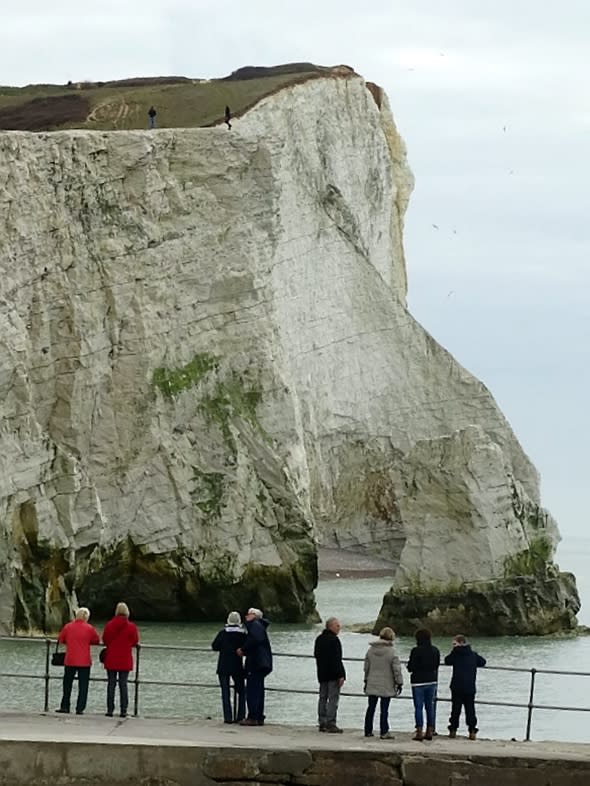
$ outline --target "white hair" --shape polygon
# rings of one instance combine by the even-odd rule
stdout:
[[[76,610],[75,617],[78,620],[82,620],[86,622],[90,619],[90,610],[86,607],[81,607]]]
[[[259,619],[263,618],[263,613],[260,609],[254,608],[253,607],[248,609],[248,615],[252,615]]]

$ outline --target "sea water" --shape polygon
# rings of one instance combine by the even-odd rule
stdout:
[[[216,687],[159,686],[152,682],[189,682],[216,686],[214,653],[145,648],[141,651],[140,670],[139,711],[142,716],[221,718],[219,692]],[[471,644],[494,666],[590,672],[590,636],[524,637],[474,638]],[[532,715],[532,738],[590,742],[589,714],[581,709],[590,707],[590,677],[537,674],[534,703],[582,708],[571,712],[535,709]],[[267,691],[267,721],[312,726],[316,720],[316,677],[313,659],[276,656],[274,672],[266,682],[270,688],[309,691],[302,694]],[[0,702],[3,709],[37,712],[43,710],[45,651],[41,642],[4,641],[0,643],[0,672],[38,675],[36,680],[0,677]],[[321,582],[316,595],[321,616],[337,615],[345,626],[374,620],[390,581],[384,578],[334,579]],[[478,700],[528,704],[531,671],[514,672],[482,669],[478,674]],[[208,649],[222,621],[217,624],[140,624],[143,644],[202,647]],[[477,707],[481,737],[524,738],[527,718],[527,708],[483,705]],[[576,574],[583,606],[579,621],[590,626],[590,540],[570,539],[561,545],[558,557],[561,567]],[[347,662],[347,678],[338,715],[339,725],[361,731],[366,698],[349,694],[362,694],[362,661]],[[272,624],[269,631],[275,653],[310,655],[321,626]],[[406,669],[403,696],[391,703],[390,720],[393,729],[410,731],[413,725],[412,702]],[[345,657],[362,659],[372,636],[345,630],[340,634]],[[92,682],[87,714],[105,712],[105,684]],[[50,711],[59,706],[61,669],[51,667]],[[438,706],[437,728],[444,734],[448,720],[449,704],[442,700]],[[439,698],[448,698],[449,668],[440,669]],[[414,642],[409,636],[397,639],[398,654],[405,660]],[[440,637],[435,640],[443,655],[450,650],[450,638]],[[91,676],[102,678],[105,672],[96,662]],[[130,688],[133,708],[133,684]]]

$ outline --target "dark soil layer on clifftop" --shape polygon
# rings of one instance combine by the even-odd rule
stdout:
[[[581,609],[574,576],[570,573],[561,573],[549,564],[545,573],[466,584],[444,591],[410,587],[390,590],[384,597],[381,610],[373,630],[376,635],[383,626],[390,625],[401,635],[413,635],[417,627],[427,627],[436,635],[453,635],[460,632],[469,635],[503,636],[508,635],[545,635],[577,629],[576,613]]]
[[[157,128],[196,127],[214,125],[223,121],[225,106],[229,105],[233,116],[238,116],[257,103],[260,99],[289,85],[324,76],[346,76],[354,73],[352,69],[342,66],[332,69],[304,63],[295,63],[270,68],[247,66],[222,79],[207,80],[172,77],[139,78],[108,82],[76,82],[65,85],[31,85],[21,88],[0,86],[0,130],[45,131],[73,128],[93,130],[117,130],[146,129],[148,120],[147,113],[152,104],[157,110]]]

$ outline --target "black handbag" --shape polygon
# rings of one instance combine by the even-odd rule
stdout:
[[[66,653],[62,651],[61,653],[59,650],[59,641],[56,641],[56,646],[55,650],[52,654],[51,659],[51,664],[54,666],[58,666],[65,667],[65,657]]]
[[[100,650],[99,655],[99,661],[104,664],[106,657],[107,649],[108,648],[104,647]]]

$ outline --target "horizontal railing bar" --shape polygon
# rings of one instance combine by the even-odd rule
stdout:
[[[214,655],[214,651],[207,647],[198,647],[187,645],[147,644],[137,645],[142,650],[157,650],[193,652]],[[54,638],[37,636],[11,636],[1,635],[0,641],[19,641],[49,643],[54,644],[58,641]],[[584,677],[590,677],[590,672],[563,670],[543,669],[533,669],[538,674]],[[530,674],[533,668],[486,665],[485,671],[500,671]],[[289,658],[314,660],[313,655],[304,653],[273,652],[273,656],[279,658]],[[360,663],[364,662],[364,657],[343,656],[343,661]],[[442,663],[440,668],[452,668]],[[402,659],[401,664],[407,665],[407,661]],[[23,676],[21,675],[0,675],[1,676]]]

